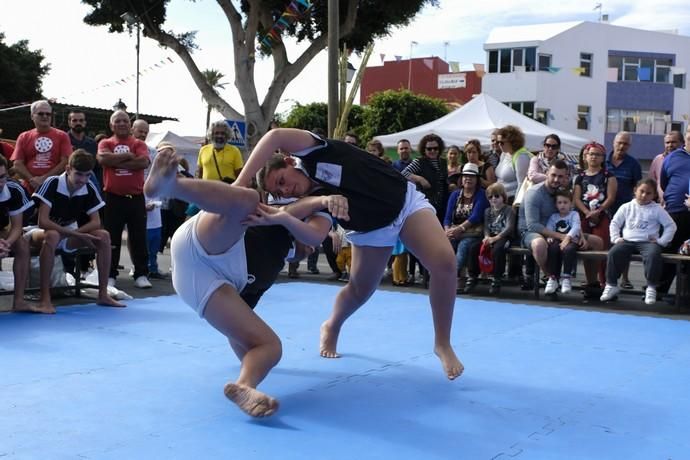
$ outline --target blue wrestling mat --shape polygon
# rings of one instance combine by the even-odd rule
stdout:
[[[339,348],[344,357],[330,360],[317,356],[319,325],[328,315],[337,286],[292,283],[273,286],[257,310],[283,339],[284,358],[259,389],[281,400],[281,409],[272,419],[252,420],[223,397],[223,384],[237,376],[238,364],[225,339],[174,296],[133,300],[125,310],[85,306],[59,308],[56,316],[0,314],[0,459],[470,459],[681,459],[690,457],[689,421],[690,407],[690,323],[686,321],[461,299],[457,301],[453,343],[467,370],[459,380],[447,381],[434,354],[430,312],[425,295],[381,291],[344,325]]]

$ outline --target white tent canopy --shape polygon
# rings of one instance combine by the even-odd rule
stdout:
[[[414,148],[423,136],[430,133],[436,134],[443,138],[446,146],[455,144],[461,146],[470,139],[477,139],[485,146],[490,146],[490,135],[493,130],[509,124],[517,126],[524,132],[526,139],[526,147],[534,151],[542,149],[544,137],[549,134],[556,134],[560,137],[562,151],[569,153],[578,153],[581,147],[590,141],[587,139],[558,130],[554,129],[521,114],[486,94],[480,94],[460,108],[434,121],[401,132],[375,137],[386,147],[394,147],[399,139],[408,139]]]
[[[175,146],[177,153],[188,160],[190,168],[190,173],[194,174],[196,170],[197,158],[199,150],[201,146],[188,140],[183,137],[176,134],[171,131],[156,132],[150,131],[146,140],[147,145],[154,148],[160,143],[164,141],[169,142]]]

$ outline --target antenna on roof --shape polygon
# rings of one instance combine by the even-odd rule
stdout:
[[[595,10],[599,10],[599,17],[598,21],[601,22],[602,22],[602,3],[596,3],[594,9],[593,7],[593,11]]]

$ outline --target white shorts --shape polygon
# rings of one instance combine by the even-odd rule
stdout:
[[[67,248],[67,242],[69,237],[61,238],[56,247],[56,251],[60,251],[66,254],[70,254],[75,252],[79,249],[79,247],[71,249]],[[30,242],[32,233],[39,231],[43,231],[40,227],[36,226],[29,226],[24,228],[25,232],[23,236],[26,240]],[[65,227],[74,230],[76,230],[78,227],[77,221]]]
[[[248,279],[244,237],[239,238],[238,242],[224,253],[211,255],[207,253],[198,240],[196,229],[196,224],[203,211],[182,224],[174,234],[171,241],[171,257],[174,268],[172,276],[173,287],[184,302],[194,309],[200,317],[204,316],[206,305],[211,295],[220,287],[225,284],[232,286],[238,293],[242,291],[246,285]]]
[[[401,211],[395,220],[389,225],[385,227],[367,232],[347,231],[347,237],[354,246],[392,247],[396,245],[400,233],[407,218],[416,212],[423,209],[430,209],[435,214],[435,209],[429,202],[424,195],[416,190],[416,186],[412,182],[408,182],[404,205]]]

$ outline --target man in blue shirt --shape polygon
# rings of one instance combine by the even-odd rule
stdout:
[[[685,134],[685,145],[669,154],[664,160],[660,174],[660,185],[664,192],[665,209],[677,225],[677,229],[671,243],[665,248],[665,252],[677,253],[683,242],[690,237],[690,210],[685,203],[690,193],[690,128]],[[656,291],[661,294],[667,293],[675,275],[675,266],[671,264],[665,264],[661,282]]]
[[[411,156],[412,151],[410,142],[406,139],[400,139],[397,144],[397,151],[399,159],[393,162],[393,167],[400,172],[406,168],[412,161]]]

